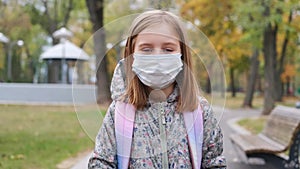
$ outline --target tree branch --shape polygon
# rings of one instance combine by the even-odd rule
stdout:
[[[278,73],[281,74],[283,72],[283,68],[285,57],[287,47],[289,40],[289,38],[290,32],[288,28],[285,32],[285,36],[281,52],[279,65]],[[290,10],[288,21],[288,25],[289,24],[292,22],[292,18],[293,12],[294,11]]]
[[[56,24],[57,26],[56,22],[54,22],[49,13],[49,9],[48,5],[47,0],[42,0],[43,3],[45,8],[44,14],[47,18],[49,25],[46,29],[51,36],[52,34],[55,30],[56,28]]]
[[[63,26],[66,26],[70,18],[70,14],[74,6],[73,5],[73,0],[69,0],[68,7],[64,16],[65,16],[63,22]]]

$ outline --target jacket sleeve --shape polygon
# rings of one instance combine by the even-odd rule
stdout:
[[[112,102],[107,112],[103,121],[103,123],[99,131],[95,141],[95,147],[94,152],[89,160],[88,167],[90,169],[116,169],[117,167],[117,161],[116,157],[117,153],[116,144],[114,121],[115,102]]]
[[[220,127],[217,120],[216,119],[213,114],[212,108],[211,107],[206,99],[202,98],[201,100],[200,98],[200,104],[201,104],[204,111],[204,136],[202,154],[203,152],[202,163],[202,169],[226,169],[226,160],[224,156],[222,155],[223,151],[223,135]]]

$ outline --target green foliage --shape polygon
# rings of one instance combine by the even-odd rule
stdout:
[[[289,1],[267,0],[255,0],[249,1],[243,0],[245,1],[234,1],[234,12],[237,17],[235,21],[237,25],[241,26],[245,33],[243,39],[251,43],[260,49],[262,47],[261,43],[262,39],[262,35],[265,28],[270,23],[273,27],[277,24],[280,30],[282,26],[284,31],[289,30],[290,32],[294,32],[295,28],[287,23],[288,22],[286,18],[289,14],[291,10],[295,10],[299,5],[297,1]]]
[[[1,7],[0,16],[0,22],[1,28],[0,26],[0,31],[6,35],[11,41],[19,39],[25,39],[22,37],[26,37],[26,32],[28,32],[31,28],[30,16],[26,13],[25,12],[22,7],[17,5],[18,6],[5,6]]]
[[[1,8],[0,13],[0,31],[11,40],[5,47],[3,53],[1,48],[1,55],[4,56],[11,52],[12,56],[13,80],[19,80],[21,77],[21,66],[20,59],[24,46],[20,47],[16,44],[18,40],[23,40],[25,45],[30,38],[30,34],[28,33],[32,29],[32,25],[30,21],[30,16],[25,12],[23,7],[16,2],[18,1],[10,1],[5,5],[0,7]],[[2,80],[6,80],[7,70],[7,61],[6,57],[1,57],[2,66],[1,73],[2,76],[0,77]]]
[[[91,26],[84,0],[63,0],[45,1],[47,7],[46,9],[44,2],[40,0],[35,0],[23,2],[16,0],[13,1],[6,1],[2,6],[2,0],[0,6],[0,32],[2,32],[14,42],[20,39],[24,41],[24,46],[21,48],[14,47],[12,53],[20,54],[14,56],[13,65],[20,65],[15,69],[21,70],[22,73],[18,73],[14,70],[16,76],[12,81],[19,82],[32,82],[33,76],[40,66],[39,57],[42,52],[42,47],[47,44],[49,38],[55,30],[62,26],[67,26],[75,35],[73,40],[78,46],[83,46],[84,42],[91,36]],[[0,64],[2,67],[0,71],[1,76],[7,74],[4,53],[8,53],[8,50],[3,52],[1,47]],[[69,9],[71,11],[69,17],[66,16]],[[18,59],[19,55],[23,55],[22,59]],[[68,5],[72,2],[70,6]],[[47,14],[45,11],[47,9]],[[3,76],[0,77],[3,79]]]
[[[109,76],[111,76],[117,62],[117,61],[124,56],[122,56],[123,46],[120,46],[120,43],[127,38],[128,34],[129,27],[131,24],[133,20],[142,10],[144,3],[140,3],[135,3],[131,0],[116,0],[114,1],[110,1],[105,3],[106,7],[104,10],[104,27],[106,34],[106,43],[110,43],[113,47],[113,48],[109,50],[106,56],[108,61],[108,66],[107,64]],[[131,6],[135,4],[135,7]]]
[[[243,39],[243,35],[244,31],[242,26],[236,24],[237,16],[234,12],[234,2],[236,1],[231,0],[227,1],[215,0],[211,1],[207,0],[191,0],[186,2],[182,2],[182,7],[180,11],[181,15],[192,22],[199,21],[198,28],[207,36],[214,46],[217,53],[222,61],[225,68],[225,71],[229,71],[229,69],[238,70],[240,74],[244,71],[248,69],[249,59],[248,59],[251,54],[251,50],[252,48],[249,44],[247,39]],[[193,44],[199,46],[194,48],[206,49],[201,43],[199,44]],[[206,77],[198,73],[198,79],[202,79]],[[209,69],[209,62],[205,62],[206,69]],[[192,36],[192,38],[200,38],[198,37]],[[249,35],[249,38],[252,38],[251,35]]]

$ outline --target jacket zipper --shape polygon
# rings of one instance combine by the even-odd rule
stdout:
[[[160,136],[162,152],[162,167],[163,169],[167,169],[169,168],[168,165],[168,161],[167,146],[166,129],[166,121],[165,112],[163,107],[163,103],[161,103],[160,106],[160,114],[161,118],[159,118],[160,120],[159,119]]]

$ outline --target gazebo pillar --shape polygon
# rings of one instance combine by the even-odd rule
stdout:
[[[68,69],[68,65],[67,65],[65,56],[66,54],[65,44],[67,40],[73,36],[72,32],[63,27],[62,28],[54,32],[53,35],[54,38],[60,39],[60,43],[63,44],[62,52],[61,67],[61,83],[67,83],[67,77]]]

